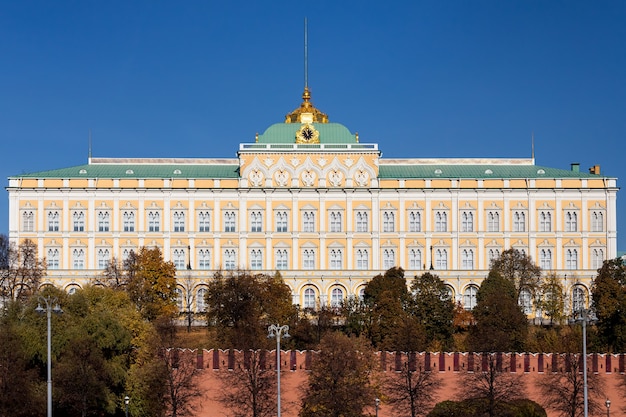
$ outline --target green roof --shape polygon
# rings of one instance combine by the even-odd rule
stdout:
[[[357,143],[356,136],[349,131],[344,125],[337,123],[312,123],[315,128],[320,133],[319,137],[320,143],[326,144],[341,143]],[[281,143],[295,143],[296,137],[296,132],[301,128],[301,124],[297,123],[276,123],[271,126],[262,134],[258,138],[258,143],[270,143],[274,144]]]
[[[239,178],[239,164],[145,164],[88,164],[53,170],[17,175],[14,177],[49,178],[116,178],[120,179],[125,178],[216,178],[224,179],[229,178]]]
[[[568,170],[551,168],[534,165],[517,165],[513,164],[509,165],[465,165],[461,164],[441,165],[432,164],[410,165],[393,165],[381,164],[379,168],[379,179],[386,179],[447,178],[466,178],[470,179],[505,178],[599,178],[603,176]]]

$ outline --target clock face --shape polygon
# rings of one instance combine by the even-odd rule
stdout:
[[[319,143],[319,133],[312,125],[308,124],[304,124],[296,133],[296,143]]]

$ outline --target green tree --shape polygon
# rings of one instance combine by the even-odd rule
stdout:
[[[374,390],[369,379],[373,368],[373,363],[371,350],[361,339],[351,338],[339,332],[334,332],[326,335],[321,341],[319,353],[313,362],[308,384],[304,394],[300,417],[363,417],[365,408],[373,404],[374,396]]]
[[[267,338],[267,327],[271,324],[287,324],[298,314],[292,303],[291,291],[279,275],[271,276],[260,274],[253,275],[243,271],[227,275],[218,272],[208,285],[206,299],[207,318],[210,326],[216,328],[218,340],[223,346],[241,349],[254,349],[269,346]]]
[[[519,299],[520,292],[525,288],[531,291],[531,293],[536,294],[540,288],[541,282],[541,268],[534,263],[531,257],[516,249],[507,249],[498,258],[492,261],[490,270],[497,272],[503,277],[513,283],[516,291],[516,299]]]
[[[427,343],[431,349],[443,350],[452,348],[454,327],[453,321],[454,317],[454,303],[446,286],[442,280],[436,275],[427,272],[419,277],[415,277],[411,286],[413,297],[413,305],[412,312],[423,326],[425,330]]]
[[[477,304],[473,311],[475,323],[470,329],[468,337],[468,343],[471,350],[478,352],[494,352],[523,351],[525,341],[528,329],[528,320],[518,304],[516,291],[511,281],[503,278],[497,271],[491,271],[488,276],[482,283],[477,294]]]
[[[541,285],[540,292],[542,296],[538,303],[538,306],[546,316],[550,318],[550,324],[560,324],[566,319],[565,308],[565,294],[562,279],[552,272],[546,276],[544,281]]]
[[[598,321],[597,326],[600,339],[611,352],[621,352],[626,350],[626,310],[626,266],[620,257],[616,259],[605,261],[603,265],[599,270],[592,287],[592,292],[593,306],[595,310]]]

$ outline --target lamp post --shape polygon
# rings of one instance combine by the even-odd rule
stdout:
[[[130,397],[126,395],[124,399],[125,407],[125,417],[128,417],[129,413],[128,414],[129,406]]]
[[[587,364],[587,344],[586,327],[588,322],[595,320],[595,316],[591,310],[583,308],[577,312],[578,316],[576,317],[576,321],[580,321],[582,323],[583,337],[582,344],[583,342],[583,383],[584,405],[584,417],[588,417],[588,387]]]
[[[610,409],[611,401],[607,398],[605,402],[605,403],[607,410],[607,417],[610,417]]]
[[[48,297],[38,296],[38,305],[35,310],[38,314],[42,314],[45,312],[47,316],[47,417],[52,417],[52,387],[51,364],[51,317],[52,313],[59,314],[63,313],[63,310],[59,306],[57,297],[46,296]],[[44,309],[41,304],[46,304]]]
[[[433,247],[431,244],[430,249],[430,270],[434,270],[433,263]]]
[[[270,325],[268,328],[268,338],[276,337],[277,346],[276,351],[277,387],[277,416],[281,417],[281,400],[280,377],[280,364],[281,360],[280,355],[280,342],[281,338],[287,338],[291,336],[288,334],[289,326],[287,325]]]
[[[376,417],[378,417],[378,412],[379,408],[380,400],[381,399],[377,398],[375,400],[375,407],[376,413]]]

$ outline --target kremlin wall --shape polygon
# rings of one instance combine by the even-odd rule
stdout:
[[[382,377],[391,372],[399,372],[407,361],[412,368],[421,368],[434,373],[441,379],[442,385],[436,394],[437,402],[448,400],[459,400],[467,369],[487,369],[487,356],[477,353],[429,353],[377,352],[375,358]],[[548,408],[540,388],[541,379],[554,372],[566,372],[571,368],[564,355],[556,353],[496,353],[496,368],[518,378],[520,387],[526,391],[526,397],[542,405],[546,410],[549,417],[555,417],[559,414]],[[204,394],[200,406],[195,415],[199,417],[214,417],[230,415],[228,411],[219,401],[222,391],[220,375],[225,372],[232,372],[247,361],[243,352],[235,350],[183,350],[182,354],[195,356],[195,364],[200,371],[199,384]],[[598,354],[594,353],[587,356],[587,365],[589,378],[598,378],[602,381],[603,393],[601,397],[596,397],[590,392],[589,401],[598,401],[604,412],[598,415],[606,415],[605,399],[610,399],[610,415],[621,416],[626,405],[626,400],[623,396],[626,367],[626,354]],[[308,372],[318,351],[281,351],[281,386],[282,416],[287,417],[297,417],[303,388],[307,382]],[[260,352],[260,366],[267,369],[276,369],[275,350]],[[378,412],[379,417],[395,417],[394,411],[386,404],[383,397]],[[375,415],[375,407],[372,403],[371,415]]]

